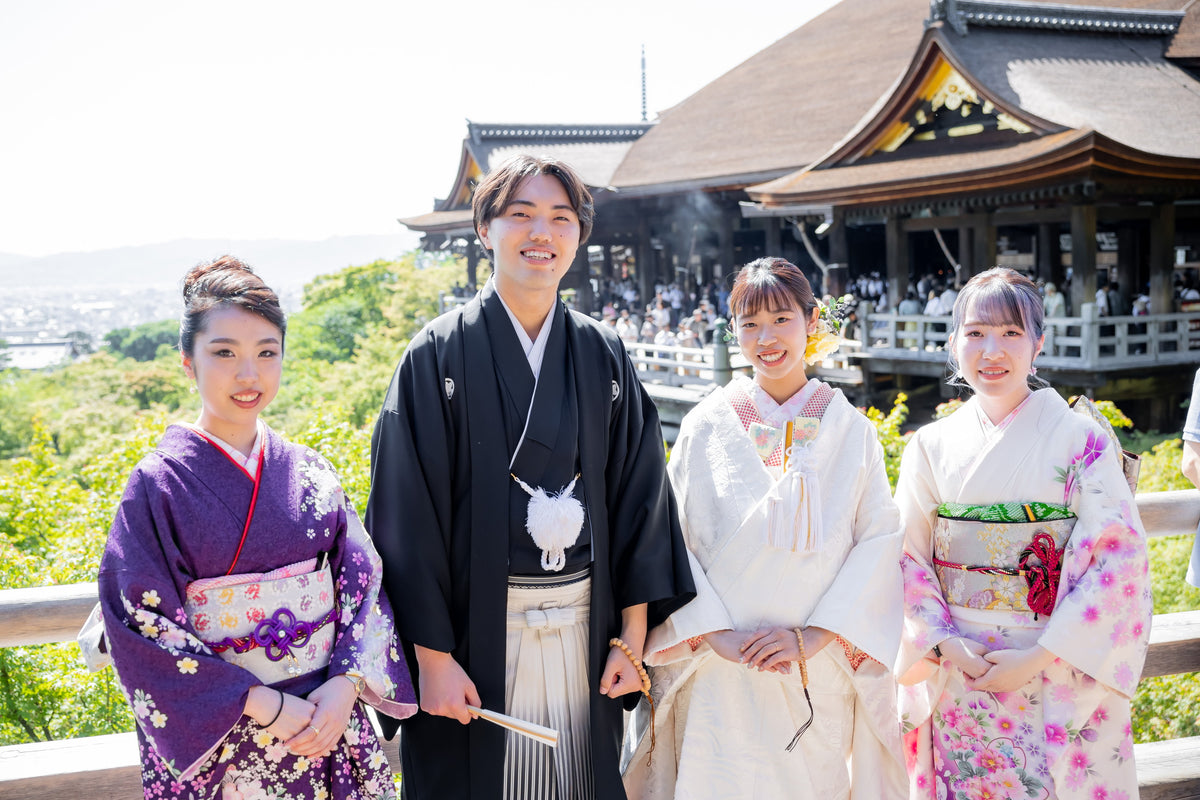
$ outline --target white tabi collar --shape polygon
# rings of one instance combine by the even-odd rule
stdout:
[[[504,300],[497,286],[496,293],[514,328],[533,374],[536,381],[540,375],[540,371],[555,315],[553,305],[550,309],[535,340],[531,340],[524,328]]]

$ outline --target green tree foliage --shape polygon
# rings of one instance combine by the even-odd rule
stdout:
[[[154,360],[159,354],[161,346],[176,347],[179,339],[179,324],[177,320],[164,320],[139,325],[132,328],[122,328],[111,331],[104,337],[106,346],[110,352],[143,362]]]
[[[160,414],[140,414],[128,435],[108,442],[109,447],[76,473],[63,467],[48,429],[40,420],[34,420],[29,455],[10,460],[0,482],[0,587],[12,588],[93,581],[107,530],[130,471],[160,434],[166,419]],[[131,730],[132,716],[111,669],[92,675],[82,668],[73,642],[0,649],[0,744],[68,738]]]
[[[197,417],[199,403],[179,365],[177,322],[169,321],[110,333],[104,350],[55,371],[24,374],[0,372],[0,589],[93,581],[110,524],[131,469],[155,445],[169,422]],[[361,511],[369,489],[369,433],[384,390],[409,338],[437,313],[437,294],[463,275],[464,265],[448,258],[430,259],[420,267],[411,255],[396,262],[377,262],[316,280],[306,289],[306,308],[291,318],[283,390],[266,415],[267,421],[289,439],[312,446],[335,464],[349,497]],[[133,729],[132,717],[111,669],[92,675],[82,668],[74,643],[0,649],[0,744],[85,736]],[[333,359],[326,348],[331,343],[338,348]]]
[[[1200,672],[1151,678],[1141,681],[1133,704],[1135,737],[1137,741],[1154,741],[1200,735]],[[1184,579],[1195,535],[1150,538],[1148,542],[1152,588],[1156,615],[1200,609],[1200,590],[1187,583]],[[1174,438],[1161,441],[1143,454],[1139,482],[1139,492],[1150,492],[1192,489],[1191,483],[1181,473],[1182,439]]]
[[[406,343],[421,326],[437,314],[437,292],[447,288],[462,272],[462,264],[455,258],[423,259],[419,266],[416,254],[410,254],[396,261],[378,261],[317,278],[305,287],[303,310],[289,319],[288,356],[294,360],[313,360],[333,363],[351,359],[364,342],[377,334],[394,343]]]
[[[886,415],[881,411],[873,407],[860,409],[876,429],[879,440],[884,451],[885,465],[890,486],[894,492],[898,476],[901,459],[904,448],[911,435],[902,433],[902,426],[908,416],[907,395],[901,392],[896,396],[892,408]]]

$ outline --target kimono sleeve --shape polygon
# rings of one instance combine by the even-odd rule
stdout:
[[[250,688],[261,683],[252,673],[223,660],[200,641],[184,610],[182,593],[186,583],[182,558],[174,543],[173,517],[166,492],[142,464],[134,471],[118,509],[103,555],[98,583],[107,640],[115,667],[146,743],[171,774],[181,780],[192,776],[240,720]]]
[[[848,459],[850,466],[858,475],[859,489],[855,508],[839,510],[853,516],[853,544],[832,583],[822,596],[806,624],[819,626],[837,633],[890,669],[895,660],[902,626],[901,529],[900,517],[888,485],[882,449],[873,430],[860,435],[862,459]],[[855,476],[842,474],[835,470],[823,479],[855,481]],[[855,451],[850,447],[844,447],[842,456]]]
[[[456,641],[451,609],[452,580],[449,551],[451,531],[452,433],[448,408],[429,330],[419,334],[402,359],[390,385],[373,433],[371,459],[371,490],[364,520],[383,563],[383,586],[395,612],[397,632],[405,642],[444,652],[453,651]]]
[[[716,591],[709,582],[702,567],[689,548],[687,555],[696,592],[695,598],[671,614],[660,624],[651,629],[647,637],[644,661],[651,666],[659,666],[689,657],[694,653],[686,640],[715,631],[733,629],[732,619]],[[673,447],[668,472],[674,493],[677,498],[680,522],[685,542],[689,541],[687,515],[688,477],[696,467],[691,432],[685,428]],[[701,649],[709,649],[705,643]]]
[[[1078,518],[1064,553],[1057,603],[1038,642],[1067,663],[1124,696],[1131,697],[1136,689],[1147,650],[1153,610],[1145,535],[1133,497],[1126,483],[1114,444],[1088,422],[1089,429],[1067,468],[1067,499]]]
[[[342,494],[344,511],[336,562],[332,564],[338,593],[338,622],[334,645],[330,658],[328,674],[332,676],[353,671],[362,676],[367,685],[361,696],[363,701],[395,719],[404,719],[417,711],[411,678],[396,637],[392,609],[382,588],[382,562],[354,509]]]
[[[922,661],[932,648],[941,642],[959,635],[932,565],[933,551],[933,527],[939,502],[935,489],[933,472],[920,429],[909,442],[903,454],[895,498],[904,527],[904,551],[901,561],[904,590],[904,625],[896,668],[897,674],[902,676],[913,666]]]
[[[606,473],[606,494],[615,598],[620,609],[648,601],[648,626],[656,625],[696,595],[680,527],[676,503],[667,478],[665,448],[657,411],[637,376],[631,361],[618,341],[619,397],[613,406],[610,424],[610,449]]]

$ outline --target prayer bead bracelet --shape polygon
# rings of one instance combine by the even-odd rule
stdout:
[[[627,657],[636,669],[641,679],[642,687],[641,691],[649,703],[651,716],[650,725],[651,739],[650,752],[647,759],[648,766],[655,746],[655,710],[654,703],[651,693],[651,682],[648,674],[641,660],[634,655],[630,647],[620,637],[613,637],[609,642],[610,647],[618,647]]]
[[[801,673],[802,683],[804,687],[808,687],[808,675],[806,654],[803,636],[803,630],[798,627],[793,629],[797,639],[800,657],[798,662]]]
[[[636,669],[640,677],[642,685],[642,692],[649,698],[650,694],[651,682],[647,672],[641,660],[635,656],[631,649],[620,637],[614,637],[610,640],[609,645],[617,647],[627,656]]]
[[[798,663],[801,674],[803,692],[809,708],[809,718],[797,731],[793,738],[785,749],[790,753],[803,735],[812,724],[815,714],[808,687],[808,675],[806,654],[803,638],[803,631],[799,626],[793,629],[797,639],[800,657]]]

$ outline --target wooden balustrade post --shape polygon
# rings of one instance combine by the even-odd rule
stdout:
[[[732,379],[733,375],[726,336],[728,328],[728,322],[721,317],[715,321],[713,339],[711,346],[713,350],[713,381],[719,385],[727,385]]]
[[[1094,301],[1081,304],[1080,312],[1081,354],[1084,369],[1092,369],[1099,367],[1099,336],[1100,318],[1098,309]]]

